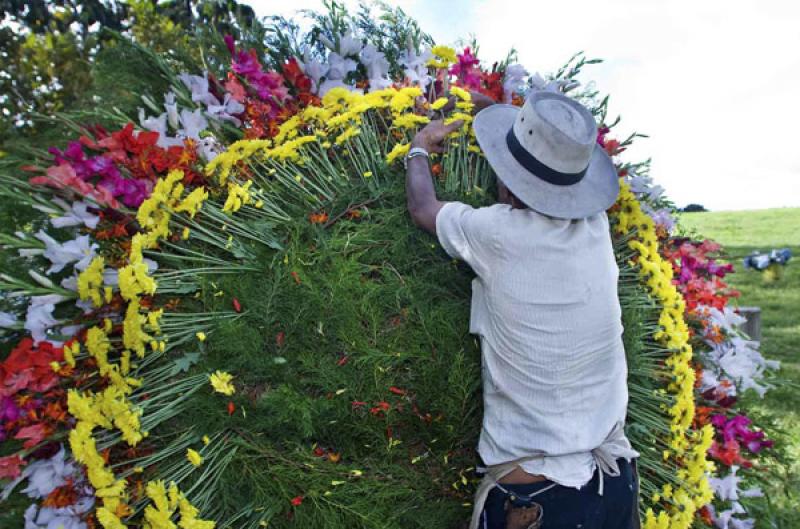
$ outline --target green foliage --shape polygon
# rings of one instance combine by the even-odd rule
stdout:
[[[0,1],[0,12],[5,20],[0,30],[0,54],[3,58],[4,75],[0,77],[0,110],[3,117],[0,126],[0,141],[21,131],[30,133],[36,129],[29,113],[33,111],[48,114],[76,106],[90,85],[90,62],[102,43],[100,28],[122,29],[127,9],[113,1],[105,2],[99,0],[48,2],[40,0],[32,2],[19,2],[15,0]]]
[[[453,490],[453,483],[461,484],[461,469],[472,467],[480,422],[479,351],[476,341],[468,335],[470,272],[447,258],[431,237],[416,230],[405,213],[403,187],[398,180],[360,219],[339,221],[326,229],[299,218],[287,235],[285,252],[266,251],[257,258],[264,271],[208,280],[201,299],[205,311],[229,310],[234,296],[246,310],[242,318],[219,326],[210,336],[201,369],[223,369],[237,374],[236,414],[228,418],[224,400],[203,391],[193,398],[191,409],[174,424],[178,430],[194,425],[202,434],[226,427],[241,434],[247,448],[234,460],[237,502],[231,489],[231,510],[251,502],[280,515],[270,520],[270,526],[281,527],[304,523],[327,527],[451,527],[466,516],[468,492]],[[290,498],[302,494],[315,505],[298,509],[294,523],[285,518]],[[342,455],[338,465],[312,456],[312,443]],[[351,202],[369,197],[362,186],[343,193]],[[383,401],[391,406],[383,413],[369,411]],[[391,386],[407,391],[407,395],[392,394]],[[364,472],[361,478],[348,474],[353,468]],[[268,464],[252,464],[255,456]]]
[[[160,55],[145,47],[123,38],[117,38],[98,53],[92,72],[94,83],[92,89],[93,98],[104,108],[117,110],[133,121],[137,121],[137,109],[144,106],[142,97],[147,96],[157,104],[163,103],[163,96],[175,83],[174,74],[170,66],[174,66],[177,71],[185,70],[192,67],[192,59],[188,55],[178,56],[179,47],[171,56]]]

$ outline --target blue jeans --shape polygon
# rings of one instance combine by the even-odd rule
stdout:
[[[640,529],[638,506],[639,483],[634,460],[630,463],[623,458],[618,458],[620,476],[614,477],[604,474],[604,491],[602,496],[598,495],[599,475],[598,468],[591,480],[580,489],[557,485],[533,497],[533,501],[541,505],[543,509],[542,529]],[[507,494],[495,486],[489,493],[479,525],[480,529],[505,529],[505,505]],[[502,484],[505,489],[517,495],[524,496],[552,485],[553,481],[546,480],[529,484]]]

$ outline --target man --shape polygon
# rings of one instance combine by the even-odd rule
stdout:
[[[470,332],[481,337],[484,414],[478,451],[488,470],[476,493],[471,529],[533,528],[624,529],[638,527],[638,481],[633,450],[623,431],[627,405],[627,371],[617,290],[618,273],[605,210],[613,204],[619,191],[616,171],[608,155],[596,144],[597,126],[589,110],[562,94],[537,90],[521,108],[510,105],[489,105],[474,117],[475,135],[497,177],[498,204],[476,209],[459,202],[442,203],[436,197],[426,153],[443,151],[442,140],[462,124],[433,121],[416,135],[406,159],[408,209],[415,224],[436,235],[448,254],[469,264],[474,271]],[[483,98],[475,106],[486,106]]]

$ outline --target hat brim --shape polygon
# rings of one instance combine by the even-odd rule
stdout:
[[[553,217],[569,219],[585,218],[606,210],[614,204],[619,192],[618,174],[611,159],[601,146],[597,145],[594,150],[585,175],[577,184],[562,186],[549,183],[530,172],[518,162],[511,152],[506,142],[506,135],[514,123],[520,108],[513,105],[495,104],[484,109],[475,116],[473,126],[477,140],[487,159],[499,179],[523,202],[532,209]]]

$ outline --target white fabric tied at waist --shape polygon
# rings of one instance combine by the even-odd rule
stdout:
[[[600,472],[598,494],[603,495],[604,485],[603,476],[606,472],[613,477],[621,475],[617,459],[623,457],[627,459],[639,457],[639,453],[633,449],[624,434],[624,426],[622,422],[617,422],[601,445],[590,451]],[[487,471],[476,491],[473,511],[470,525],[470,529],[477,529],[486,500],[491,489],[498,484],[498,481],[511,472],[523,462],[546,457],[545,453],[538,453],[505,463],[487,466]]]

